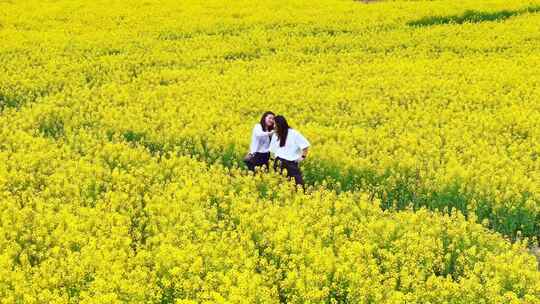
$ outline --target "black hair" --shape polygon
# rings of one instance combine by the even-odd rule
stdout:
[[[265,121],[267,116],[270,115],[275,115],[274,113],[270,111],[265,111],[267,112],[264,112],[260,120],[260,123],[262,128],[264,132],[270,131],[274,129],[274,126],[268,127],[266,125]]]
[[[275,117],[275,124],[277,127],[277,133],[276,131],[279,141],[280,139],[280,147],[282,147],[285,145],[288,133],[290,127],[285,118],[285,117],[279,115]]]

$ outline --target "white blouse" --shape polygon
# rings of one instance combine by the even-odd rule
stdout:
[[[296,130],[289,128],[286,141],[284,146],[280,148],[280,141],[277,135],[271,137],[270,150],[275,156],[286,160],[293,161],[298,160],[302,154],[302,150],[310,146],[310,144],[306,138]]]
[[[265,132],[260,124],[256,124],[253,129],[252,133],[252,137],[250,147],[250,153],[254,153],[258,152],[261,153],[265,153],[269,152],[270,140],[270,138],[271,132]]]

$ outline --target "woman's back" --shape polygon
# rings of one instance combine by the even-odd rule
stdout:
[[[293,161],[297,160],[302,154],[302,150],[310,146],[309,142],[301,133],[296,130],[292,128],[288,128],[286,135],[285,141],[282,145],[280,137],[278,136],[274,136],[271,141],[270,146],[270,151],[280,158],[288,160]]]

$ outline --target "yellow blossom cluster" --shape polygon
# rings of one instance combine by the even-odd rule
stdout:
[[[251,129],[263,111],[272,110],[283,115],[313,143],[312,156],[303,166],[310,185],[327,182],[337,189],[369,191],[381,199],[383,208],[427,207],[441,210],[454,208],[465,214],[473,213],[498,232],[514,237],[519,233],[530,237],[540,234],[540,168],[539,51],[540,1],[417,1],[373,2],[324,0],[316,3],[301,0],[254,3],[247,1],[188,1],[180,5],[173,1],[58,1],[13,3],[1,2],[0,106],[2,115],[24,120],[17,128],[55,138],[84,150],[81,132],[86,136],[140,144],[157,154],[179,149],[206,162],[220,162],[228,166],[236,166],[247,149]]]
[[[450,215],[439,214],[423,209],[416,211],[383,211],[378,207],[379,201],[359,192],[338,193],[322,188],[311,188],[305,193],[297,192],[293,184],[277,174],[247,174],[242,170],[207,164],[187,157],[169,153],[158,159],[142,147],[131,147],[124,143],[92,142],[96,149],[84,156],[50,139],[36,138],[17,131],[16,137],[3,136],[0,171],[0,198],[3,207],[0,213],[0,303],[362,303],[540,303],[540,276],[534,256],[529,254],[524,243],[510,243],[497,234],[456,212]]]

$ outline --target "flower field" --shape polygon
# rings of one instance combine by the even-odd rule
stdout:
[[[540,236],[540,1],[494,0],[382,1],[368,2],[343,0],[303,1],[178,1],[162,0],[130,1],[6,1],[0,1],[0,226],[0,303],[540,303],[540,274],[538,262],[528,249]],[[309,191],[301,193],[277,174],[248,174],[240,161],[248,148],[251,129],[266,109],[282,114],[313,143],[308,159],[302,165]]]

